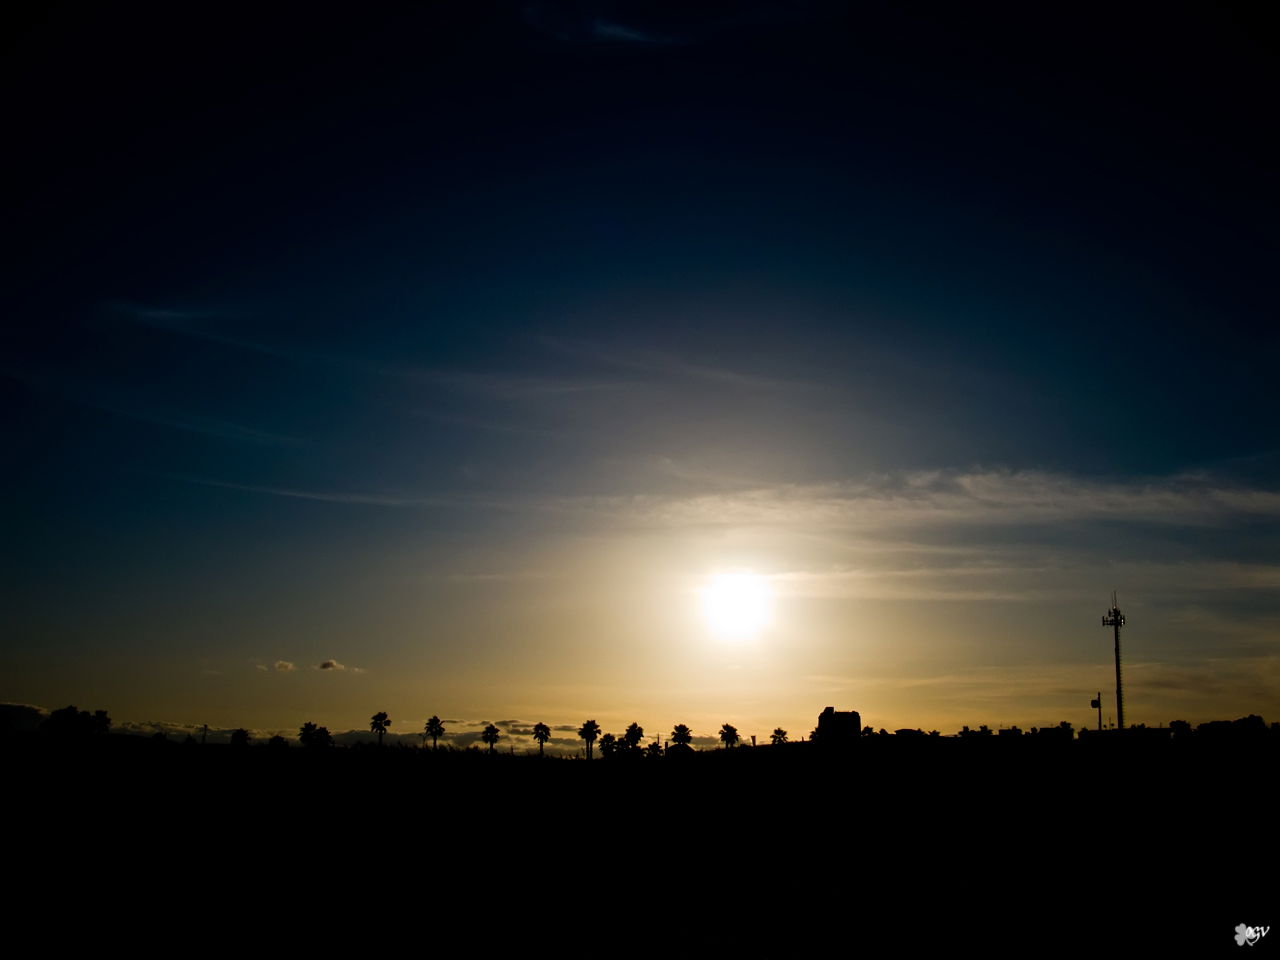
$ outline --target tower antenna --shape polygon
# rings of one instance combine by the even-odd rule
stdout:
[[[1123,731],[1125,727],[1124,720],[1124,708],[1121,661],[1121,646],[1120,641],[1121,627],[1127,622],[1117,604],[1116,592],[1113,590],[1111,607],[1102,618],[1102,625],[1114,627],[1114,647],[1116,678],[1116,692],[1118,729]]]

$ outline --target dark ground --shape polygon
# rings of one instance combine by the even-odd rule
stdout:
[[[115,736],[55,749],[11,745],[4,752],[13,864],[22,864],[14,918],[40,924],[46,945],[168,949],[173,941],[339,950],[428,937],[432,953],[467,956],[522,955],[541,943],[556,956],[700,956],[949,955],[963,947],[1001,955],[1062,955],[1075,949],[1143,956],[1203,956],[1233,949],[1236,923],[1268,924],[1276,913],[1274,801],[1266,781],[1277,764],[1274,743],[1030,743],[867,740],[846,753],[759,749],[654,760],[587,762],[390,749],[307,751],[163,745]],[[1249,955],[1276,949],[1264,938]]]

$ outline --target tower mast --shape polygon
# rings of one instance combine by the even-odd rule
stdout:
[[[1125,624],[1125,618],[1118,607],[1115,590],[1113,591],[1111,607],[1102,618],[1102,625],[1114,627],[1114,648],[1116,679],[1116,693],[1118,728],[1121,732],[1125,729],[1120,640],[1121,627]]]

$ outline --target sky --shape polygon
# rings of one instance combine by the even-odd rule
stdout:
[[[1249,7],[1137,12],[764,2],[658,4],[583,2],[453,3],[356,8],[42,5],[5,12],[4,90],[10,163],[0,402],[5,427],[0,701],[109,710],[119,726],[295,731],[305,721],[358,730],[380,709],[407,735],[435,713],[469,736],[494,720],[522,750],[532,722],[553,724],[566,750],[587,717],[616,733],[635,720],[656,736],[682,722],[709,737],[726,721],[763,739],[777,725],[804,736],[824,706],[856,710],[875,728],[1093,724],[1096,694],[1114,719],[1112,636],[1099,622],[1116,590],[1123,613],[1128,723],[1280,715],[1280,457],[1277,453],[1276,156],[1267,136],[1276,86],[1274,45]],[[734,637],[707,620],[707,589],[728,574],[750,584],[764,613]]]

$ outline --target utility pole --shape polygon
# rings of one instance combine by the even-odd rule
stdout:
[[[1121,661],[1121,647],[1120,642],[1121,628],[1125,623],[1125,619],[1117,605],[1116,594],[1113,590],[1112,606],[1102,618],[1102,625],[1114,627],[1114,647],[1116,678],[1116,690],[1118,729],[1122,731],[1125,729]]]

